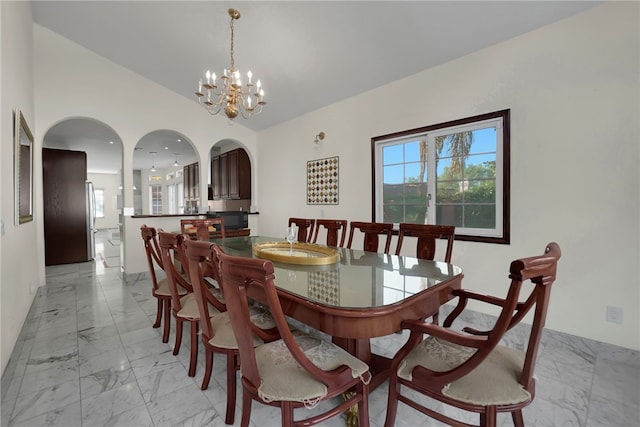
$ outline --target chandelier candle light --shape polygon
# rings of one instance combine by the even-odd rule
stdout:
[[[252,80],[253,76],[250,70],[247,74],[248,82],[243,86],[239,70],[235,70],[234,55],[234,21],[240,18],[240,12],[230,7],[228,13],[231,18],[230,25],[231,33],[230,68],[224,70],[218,86],[216,73],[206,70],[205,79],[199,81],[197,94],[198,102],[212,115],[218,114],[223,108],[227,117],[231,120],[241,114],[245,119],[254,114],[259,114],[265,104],[264,93],[260,79],[254,84]]]

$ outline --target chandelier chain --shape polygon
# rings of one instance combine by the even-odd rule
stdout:
[[[231,33],[230,54],[230,66],[232,70],[235,70],[234,57],[234,21],[237,19],[234,17],[231,18],[230,27]]]

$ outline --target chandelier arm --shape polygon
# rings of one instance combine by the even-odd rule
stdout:
[[[217,104],[215,107],[211,106],[210,105],[207,109],[206,107],[207,112],[211,115],[216,115],[220,112],[221,108],[221,104]]]
[[[241,116],[246,119],[250,118],[252,114],[253,113],[249,112],[243,108],[242,108],[240,109],[239,109]]]

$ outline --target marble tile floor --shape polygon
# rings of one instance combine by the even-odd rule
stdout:
[[[105,241],[102,258],[95,262],[47,267],[47,286],[39,289],[2,379],[1,425],[9,427],[34,426],[223,426],[226,397],[224,359],[215,357],[214,374],[208,390],[202,391],[199,387],[204,370],[202,350],[195,379],[188,377],[188,338],[184,342],[179,355],[172,356],[173,332],[168,345],[161,342],[160,330],[151,328],[156,308],[155,299],[151,296],[149,279],[143,274],[122,281],[115,246]],[[526,426],[640,426],[640,353],[552,331],[545,331],[536,373],[538,382],[536,399],[524,412]],[[386,383],[370,394],[370,420],[373,427],[383,427],[386,407]],[[268,427],[281,425],[277,409],[253,403],[252,426]],[[397,419],[397,426],[436,426],[440,424],[401,404]],[[395,334],[375,340],[374,352],[392,355],[402,344],[407,335]],[[463,319],[459,326],[491,322],[490,317],[477,314]],[[505,343],[517,347],[522,345],[525,330],[515,330]],[[321,424],[325,426],[344,426],[344,419],[336,418]],[[235,426],[239,425],[241,408],[239,383]],[[499,414],[499,425],[512,425],[509,415]],[[461,414],[464,420],[477,422],[474,414]]]

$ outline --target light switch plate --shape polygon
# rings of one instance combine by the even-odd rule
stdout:
[[[606,318],[607,322],[615,323],[618,324],[622,324],[623,322],[623,307],[607,306],[606,309]]]

